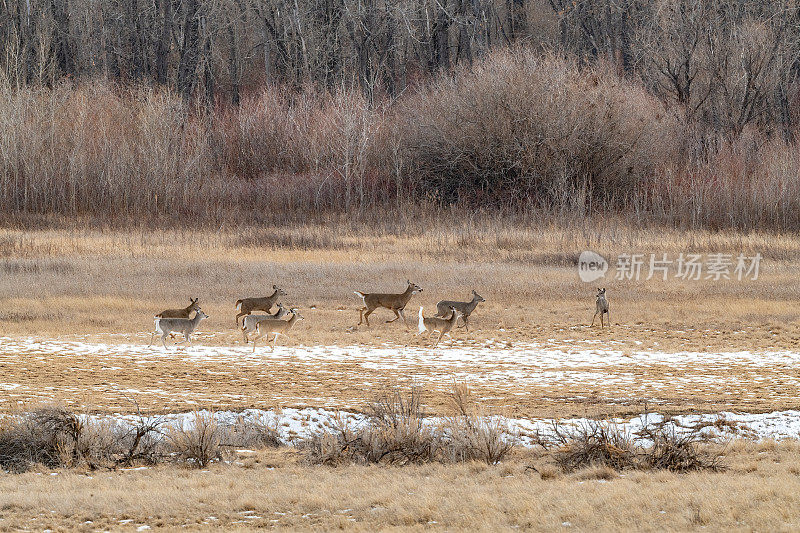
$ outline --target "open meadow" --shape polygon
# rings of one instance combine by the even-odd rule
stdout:
[[[800,432],[800,349],[800,289],[796,277],[800,239],[784,235],[636,230],[612,223],[589,228],[521,228],[496,222],[470,222],[457,229],[411,226],[392,232],[342,224],[219,232],[71,229],[0,232],[0,407],[5,417],[53,404],[93,420],[132,420],[138,415],[176,420],[200,409],[235,418],[236,413],[265,413],[285,447],[234,446],[202,469],[134,461],[109,468],[78,461],[68,468],[38,466],[3,480],[0,529],[136,530],[141,527],[343,529],[576,529],[581,530],[794,529],[799,521],[797,437]],[[467,384],[482,416],[504,416],[502,432],[517,445],[496,467],[479,462],[409,466],[312,465],[301,442],[345,419],[356,426],[369,418],[373,401],[389,391],[422,390],[420,409],[432,420],[450,420],[454,384]],[[598,466],[563,471],[539,443],[553,420],[613,420],[632,433],[641,414],[671,419],[678,429],[702,428],[708,441],[697,445],[722,459],[721,471],[616,471]],[[762,254],[758,279],[677,280],[671,267],[667,279],[614,280],[613,265],[604,279],[585,284],[578,275],[578,255],[591,249],[612,260],[622,254]],[[274,284],[287,291],[281,302],[300,309],[303,317],[272,352],[265,344],[245,344],[234,322],[236,299],[270,294]],[[440,299],[466,299],[474,288],[485,299],[471,316],[469,331],[458,327],[434,349],[434,340],[416,336],[418,306],[430,317]],[[155,312],[188,304],[193,296],[210,318],[201,323],[189,348],[179,339],[149,346]],[[352,291],[402,292],[408,278],[424,289],[406,307],[409,330],[385,308],[372,314],[372,327],[357,326],[361,301]],[[607,287],[612,326],[591,326],[596,286]]]

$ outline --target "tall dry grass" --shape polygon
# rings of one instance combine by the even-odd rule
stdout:
[[[519,48],[504,51],[388,103],[372,106],[357,91],[332,93],[269,87],[232,108],[219,105],[214,111],[189,107],[175,94],[146,88],[124,88],[103,83],[63,84],[51,89],[0,87],[0,223],[50,224],[56,221],[88,219],[106,225],[140,224],[215,227],[221,225],[284,224],[298,221],[364,223],[383,222],[396,230],[407,221],[461,219],[475,212],[504,215],[520,224],[547,217],[560,222],[583,221],[601,216],[622,216],[639,224],[684,227],[788,230],[800,227],[799,194],[800,161],[795,148],[754,128],[732,137],[697,132],[684,113],[659,101],[639,84],[601,66],[587,67],[563,58]]]

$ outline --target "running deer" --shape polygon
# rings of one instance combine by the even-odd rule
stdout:
[[[402,293],[397,294],[391,293],[365,293],[358,291],[354,291],[356,295],[362,298],[365,307],[359,308],[360,316],[359,326],[364,322],[369,326],[368,316],[379,307],[383,307],[393,311],[396,316],[395,319],[385,321],[389,323],[393,322],[402,317],[404,325],[408,330],[408,326],[403,311],[413,295],[417,293],[422,292],[422,288],[408,280],[406,290]]]
[[[450,332],[457,321],[460,314],[456,307],[451,305],[448,309],[450,316],[449,318],[442,318],[437,316],[425,318],[423,314],[423,307],[420,307],[419,314],[418,332],[417,336],[428,330],[428,339],[433,331],[438,331],[440,334],[434,346],[437,347],[445,333],[450,337]]]
[[[280,319],[288,313],[288,312],[282,303],[278,303],[278,309],[274,314],[258,315],[253,314],[246,316],[242,319],[242,332],[245,345],[249,342],[248,334],[256,330],[257,323],[266,319]]]
[[[186,308],[174,309],[167,309],[156,315],[155,318],[183,318],[188,319],[193,311],[195,312],[200,311],[200,307],[198,303],[198,298],[190,299],[190,304]]]
[[[184,318],[155,318],[155,330],[151,335],[150,346],[152,345],[153,339],[156,334],[160,334],[162,339],[162,344],[167,348],[165,341],[167,337],[171,332],[182,333],[190,346],[192,345],[190,337],[203,319],[210,318],[202,310],[198,310],[192,319]]]
[[[442,300],[437,305],[437,312],[436,317],[444,317],[449,316],[449,309],[452,307],[456,308],[460,313],[466,330],[468,331],[468,318],[480,302],[485,302],[485,299],[478,294],[475,290],[472,290],[472,300],[467,302],[455,301],[448,301]]]
[[[272,295],[260,298],[248,298],[237,300],[236,304],[236,308],[238,312],[236,316],[236,324],[239,325],[239,317],[251,314],[254,311],[262,311],[270,314],[272,307],[280,296],[285,296],[286,292],[274,285],[273,286],[274,291]]]
[[[305,319],[299,313],[298,308],[293,308],[289,311],[292,315],[289,320],[273,319],[263,319],[256,324],[256,336],[252,339],[253,343],[253,352],[255,352],[256,342],[262,336],[274,334],[271,346],[271,351],[274,351],[275,343],[279,334],[288,338],[288,332],[298,319]]]
[[[600,314],[601,324],[601,329],[603,326],[603,318],[604,314],[607,315],[606,320],[610,328],[610,321],[609,304],[605,296],[606,292],[606,288],[600,289],[598,287],[598,293],[596,297],[596,311],[593,317],[591,326],[593,326],[595,320],[598,314]]]

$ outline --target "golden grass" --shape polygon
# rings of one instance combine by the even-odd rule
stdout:
[[[717,473],[624,472],[617,476],[591,469],[570,474],[540,474],[526,466],[535,465],[543,472],[537,452],[521,452],[498,468],[474,464],[391,467],[313,467],[302,465],[296,452],[286,449],[242,454],[230,465],[213,465],[204,471],[168,466],[147,469],[110,472],[44,471],[0,478],[0,529],[135,530],[143,524],[154,528],[227,529],[285,528],[304,530],[505,530],[522,529],[545,531],[565,529],[611,531],[761,530],[766,531],[795,530],[800,524],[800,466],[797,441],[756,444],[736,441],[727,450],[728,471]]]
[[[410,301],[407,316],[413,331],[419,304],[431,312],[439,298],[466,298],[473,287],[487,299],[472,316],[470,332],[460,329],[443,344],[512,346],[535,343],[553,348],[589,345],[630,353],[640,350],[668,351],[796,350],[800,341],[800,293],[793,261],[800,257],[800,238],[788,235],[639,230],[602,220],[593,228],[518,228],[499,221],[476,220],[457,227],[408,228],[402,235],[346,225],[209,232],[176,231],[0,230],[0,327],[5,337],[147,344],[155,312],[184,304],[194,295],[212,318],[202,323],[194,341],[201,345],[237,346],[249,355],[233,322],[235,299],[268,293],[275,282],[289,293],[283,302],[300,307],[306,319],[295,327],[289,345],[429,346],[399,325],[382,323],[393,315],[385,310],[375,311],[373,328],[356,328],[359,302],[352,290],[401,291],[408,277],[426,289]],[[71,406],[105,411],[131,408],[118,390],[156,388],[166,393],[142,394],[143,406],[158,410],[188,410],[198,405],[231,408],[307,405],[358,409],[373,390],[431,378],[429,405],[437,412],[443,405],[455,367],[430,376],[425,369],[373,370],[343,361],[318,366],[280,357],[282,338],[275,356],[259,350],[260,360],[223,361],[193,360],[181,349],[136,361],[120,356],[102,360],[91,353],[53,358],[0,350],[6,382],[23,384],[18,390],[0,390],[0,408],[59,400]],[[553,383],[518,390],[515,383],[472,383],[476,393],[493,407],[518,416],[567,416],[638,412],[654,394],[648,383],[667,384],[660,394],[665,412],[730,409],[763,410],[796,407],[800,389],[789,368],[713,368],[716,374],[739,381],[736,386],[710,387],[702,381],[677,388],[670,384],[675,368],[663,367],[617,369],[634,374],[634,387]],[[579,281],[573,262],[586,247],[610,257],[620,253],[739,252],[765,255],[758,281],[639,282],[607,280],[613,329],[588,328],[593,310],[594,285]],[[701,375],[707,370],[701,362],[680,371]],[[464,369],[476,372],[491,370],[478,366]]]

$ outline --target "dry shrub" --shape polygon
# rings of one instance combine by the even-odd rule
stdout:
[[[633,468],[637,466],[637,448],[633,437],[613,424],[597,421],[585,421],[573,429],[568,429],[555,422],[553,426],[553,435],[559,446],[554,450],[553,457],[557,464],[566,472],[572,472],[589,467],[605,466],[618,470]]]
[[[454,414],[446,419],[446,427],[447,435],[450,441],[447,449],[451,455],[451,459],[455,461],[479,460],[491,465],[499,463],[514,447],[513,437],[509,437],[508,425],[503,418],[488,416],[482,413],[478,405],[473,398],[470,389],[464,384],[454,384],[450,397]]]
[[[722,457],[722,451],[712,453],[700,448],[701,436],[699,431],[677,432],[674,425],[661,424],[654,427],[647,426],[642,432],[641,437],[653,443],[641,455],[640,460],[646,468],[667,470],[675,472],[682,472],[702,470],[708,470],[717,471],[723,468],[721,461]]]
[[[231,447],[264,448],[272,448],[281,446],[283,442],[280,437],[280,432],[277,426],[277,422],[271,422],[264,418],[251,418],[239,415],[232,423],[223,426],[222,430],[221,445]]]
[[[303,445],[311,462],[317,464],[335,465],[348,463],[369,464],[377,463],[399,465],[417,464],[434,461],[440,459],[441,435],[438,430],[424,423],[424,412],[421,406],[421,391],[415,386],[406,399],[397,391],[387,393],[379,397],[369,407],[370,415],[367,421],[359,427],[354,427],[342,418],[337,419],[333,429],[314,436]]]
[[[221,460],[221,442],[223,434],[223,429],[210,411],[195,411],[190,420],[184,422],[181,426],[170,426],[168,433],[168,438],[172,451],[181,459],[189,462],[199,468],[205,467],[213,460]]]
[[[553,424],[553,438],[557,446],[552,452],[552,457],[564,472],[572,472],[588,468],[607,467],[616,471],[629,469],[652,470],[650,469],[684,472],[696,470],[708,470],[717,471],[723,468],[721,463],[722,451],[712,453],[701,449],[699,445],[703,438],[698,427],[678,434],[674,425],[665,423],[646,425],[638,434],[632,435],[612,423],[597,421],[585,421],[570,429],[557,423]]]
[[[657,99],[647,94],[643,88],[600,69],[581,68],[575,63],[552,55],[543,57],[528,49],[520,48],[493,54],[489,59],[452,77],[444,77],[406,103],[402,112],[406,122],[402,142],[422,187],[446,202],[463,200],[500,205],[526,203],[583,213],[593,200],[620,204],[630,199],[630,194],[643,183],[651,183],[654,175],[678,155],[677,122]]]
[[[369,407],[367,420],[358,427],[339,418],[333,430],[315,435],[303,444],[311,463],[333,465],[352,463],[363,464],[375,463],[401,465],[441,462],[445,463],[479,461],[492,465],[501,461],[513,447],[513,442],[505,432],[506,424],[498,417],[482,417],[470,396],[466,386],[454,388],[454,406],[458,411],[439,428],[425,421],[425,414],[421,404],[421,390],[415,386],[406,398],[398,391],[387,392],[377,398]]]
[[[49,468],[77,465],[81,458],[81,435],[84,429],[84,424],[77,416],[62,408],[56,407],[44,407],[25,413],[9,422],[0,432],[0,465],[9,470],[17,472],[25,471],[35,464],[42,464]]]

